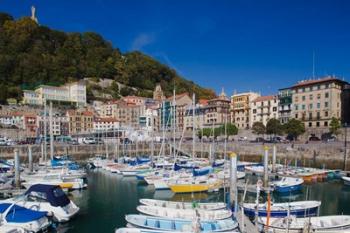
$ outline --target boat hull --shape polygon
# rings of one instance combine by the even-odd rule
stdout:
[[[186,185],[176,184],[178,185],[170,185],[170,188],[172,192],[177,193],[185,193],[202,192],[207,192],[210,186],[206,185],[197,184],[189,185],[184,184]]]
[[[286,186],[275,186],[274,192],[275,191],[279,193],[285,193],[294,192],[301,191],[302,189],[302,184],[298,184],[300,185]]]
[[[290,215],[298,217],[307,217],[316,216],[318,211],[318,207],[314,207],[312,208],[302,209],[296,210],[292,210],[290,211]],[[280,211],[271,211],[270,213],[270,217],[279,218],[285,217],[288,216],[288,210],[284,210]],[[245,208],[244,209],[244,213],[249,217],[254,217],[255,215],[255,209]],[[267,217],[267,211],[265,210],[259,210],[258,215],[258,216],[263,217]]]

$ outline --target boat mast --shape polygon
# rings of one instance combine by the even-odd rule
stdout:
[[[47,112],[46,99],[42,100],[44,101],[44,116],[43,120],[44,120],[43,138],[44,136],[43,141],[43,148],[44,158],[44,162],[46,162],[47,158]]]
[[[192,137],[193,144],[192,151],[192,157],[194,160],[195,154],[195,93],[193,93],[193,97],[192,110],[192,127],[193,125],[192,130],[193,128]]]
[[[50,156],[51,160],[53,159],[54,155],[54,149],[53,144],[54,140],[53,135],[53,114],[52,105],[52,101],[50,101],[49,118],[50,135]]]
[[[164,153],[165,149],[164,151],[165,135],[165,101],[163,101],[162,110],[162,138],[161,151],[159,155],[162,153],[163,153],[163,158],[165,155]]]
[[[176,99],[175,94],[176,96],[175,88],[174,86],[173,95],[173,155],[175,160],[176,154],[176,149],[175,151],[176,143]]]

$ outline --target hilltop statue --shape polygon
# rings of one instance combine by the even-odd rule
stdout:
[[[36,9],[33,5],[31,8],[31,19],[37,23],[38,23],[38,20],[36,16],[35,17]]]

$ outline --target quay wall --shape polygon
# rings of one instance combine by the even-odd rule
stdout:
[[[277,154],[277,162],[284,164],[288,164],[293,165],[297,162],[299,166],[306,166],[333,169],[342,169],[344,166],[344,145],[340,143],[316,143],[314,144],[276,144]],[[126,154],[130,156],[143,155],[147,154],[150,155],[152,151],[152,147],[150,143],[129,144],[126,146],[109,143],[105,145],[77,145],[55,144],[54,151],[54,155],[63,155],[68,154],[78,160],[84,160],[99,154],[105,155],[107,150],[109,157],[117,157]],[[239,155],[239,159],[243,161],[247,161],[262,162],[264,151],[264,146],[269,147],[269,154],[272,159],[273,144],[268,144],[264,145],[255,143],[241,142],[231,142],[227,144],[227,152],[232,151]],[[196,157],[209,157],[210,146],[215,153],[215,157],[223,158],[224,154],[224,147],[223,143],[217,144],[207,143],[200,144],[196,144]],[[21,158],[21,162],[27,162],[28,158],[28,145],[19,145],[17,146],[10,146],[0,147],[0,158],[13,158],[14,149],[18,149]],[[40,145],[31,145],[34,161],[38,161],[42,153]],[[192,143],[182,144],[178,152],[190,155],[192,152]],[[158,156],[161,146],[160,144],[154,144],[154,156]],[[164,151],[160,154],[171,154],[171,146],[165,146]],[[346,169],[350,171],[350,159],[347,158]],[[47,150],[48,158],[50,155],[50,150],[48,145]]]

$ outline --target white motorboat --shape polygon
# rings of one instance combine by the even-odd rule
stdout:
[[[45,211],[52,215],[55,221],[60,222],[65,222],[70,220],[74,216],[78,213],[79,209],[67,196],[62,190],[59,186],[41,184],[37,184],[32,186],[26,191],[24,195],[16,198],[7,199],[0,202],[1,203],[15,203],[20,206],[33,210],[41,211]]]
[[[15,203],[8,202],[0,203],[1,225],[9,232],[13,231],[17,232],[19,227],[25,231],[32,232],[37,232],[46,230],[51,224],[48,219],[46,211],[41,211],[30,209],[20,206]]]

